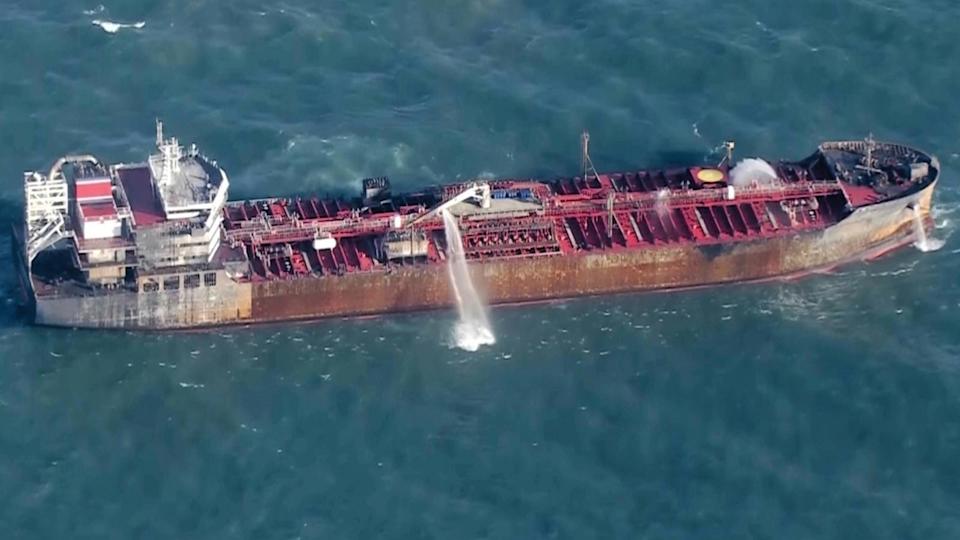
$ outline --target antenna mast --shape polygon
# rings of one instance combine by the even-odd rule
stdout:
[[[163,136],[163,123],[158,118],[156,121],[156,141],[162,161],[160,178],[158,180],[160,185],[169,185],[173,180],[174,174],[180,170],[180,160],[183,156],[183,148],[179,145],[179,141],[174,137],[165,140]]]
[[[735,148],[735,142],[731,140],[723,141],[723,147],[726,151],[725,157],[719,162],[718,167],[722,166],[726,162],[729,166],[733,166],[733,151]]]
[[[582,174],[585,181],[588,173],[592,173],[595,177],[599,177],[599,176],[595,168],[589,155],[589,143],[590,137],[588,131],[584,130],[581,136],[581,142],[582,154],[581,158],[582,162]]]
[[[862,159],[862,163],[855,165],[855,168],[870,173],[877,173],[884,174],[882,170],[878,169],[873,166],[873,153],[875,149],[875,141],[871,132],[864,140],[865,145],[864,148],[864,155]]]

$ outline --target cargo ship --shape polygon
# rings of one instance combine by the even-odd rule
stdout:
[[[69,155],[58,159],[48,171],[27,172],[24,177],[25,219],[13,227],[13,251],[28,317],[37,324],[67,327],[133,329],[177,329],[382,314],[453,306],[454,300],[448,278],[443,212],[456,219],[471,278],[491,305],[636,291],[676,289],[797,276],[880,255],[914,241],[923,227],[931,227],[931,199],[941,169],[935,157],[910,147],[867,139],[821,143],[809,157],[795,161],[733,160],[732,142],[718,164],[598,173],[589,156],[589,135],[581,137],[582,168],[573,176],[556,179],[482,179],[437,186],[411,193],[394,193],[386,176],[363,179],[356,197],[296,196],[230,201],[228,175],[216,161],[164,134],[161,122],[156,123],[156,150],[145,162],[109,164],[92,155]]]

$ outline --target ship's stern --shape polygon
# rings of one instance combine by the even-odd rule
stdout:
[[[25,258],[25,245],[21,227],[16,223],[12,223],[9,228],[11,259],[14,263],[15,275],[16,282],[13,288],[13,295],[17,311],[31,322],[35,321],[36,305],[36,298],[30,277],[30,270]]]

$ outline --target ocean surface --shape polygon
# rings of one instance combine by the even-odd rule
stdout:
[[[111,161],[141,161],[152,148],[155,117],[185,142],[196,142],[229,171],[233,198],[299,193],[354,193],[362,176],[388,174],[399,189],[483,175],[552,177],[577,171],[579,132],[590,129],[592,156],[598,170],[718,160],[721,141],[736,139],[738,156],[803,158],[822,140],[874,136],[918,146],[939,156],[944,167],[934,212],[943,249],[925,253],[909,247],[879,261],[801,280],[668,294],[626,295],[491,310],[496,343],[472,352],[456,347],[454,310],[380,318],[176,334],[73,331],[30,327],[16,316],[9,240],[0,243],[0,538],[414,538],[421,539],[652,538],[959,538],[960,522],[960,244],[955,237],[960,207],[960,4],[953,0],[574,1],[438,0],[405,1],[215,0],[4,0],[0,5],[0,219],[19,216],[23,170],[44,169],[63,153],[91,152]]]

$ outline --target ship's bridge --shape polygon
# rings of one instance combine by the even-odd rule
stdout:
[[[157,121],[157,153],[150,156],[148,162],[149,178],[136,178],[131,170],[122,176],[125,185],[140,184],[135,198],[134,213],[148,219],[142,220],[138,217],[136,239],[141,257],[141,268],[151,269],[210,262],[220,246],[220,230],[223,218],[223,209],[227,201],[229,184],[226,173],[213,161],[200,154],[194,144],[186,152],[176,138],[164,139],[162,123]],[[145,180],[149,180],[149,185],[143,186]]]
[[[162,206],[168,220],[219,215],[227,198],[229,182],[223,170],[199,153],[194,144],[187,153],[176,138],[163,139],[162,123],[157,122],[157,144],[159,153],[150,156],[149,163],[151,175],[159,193]]]

